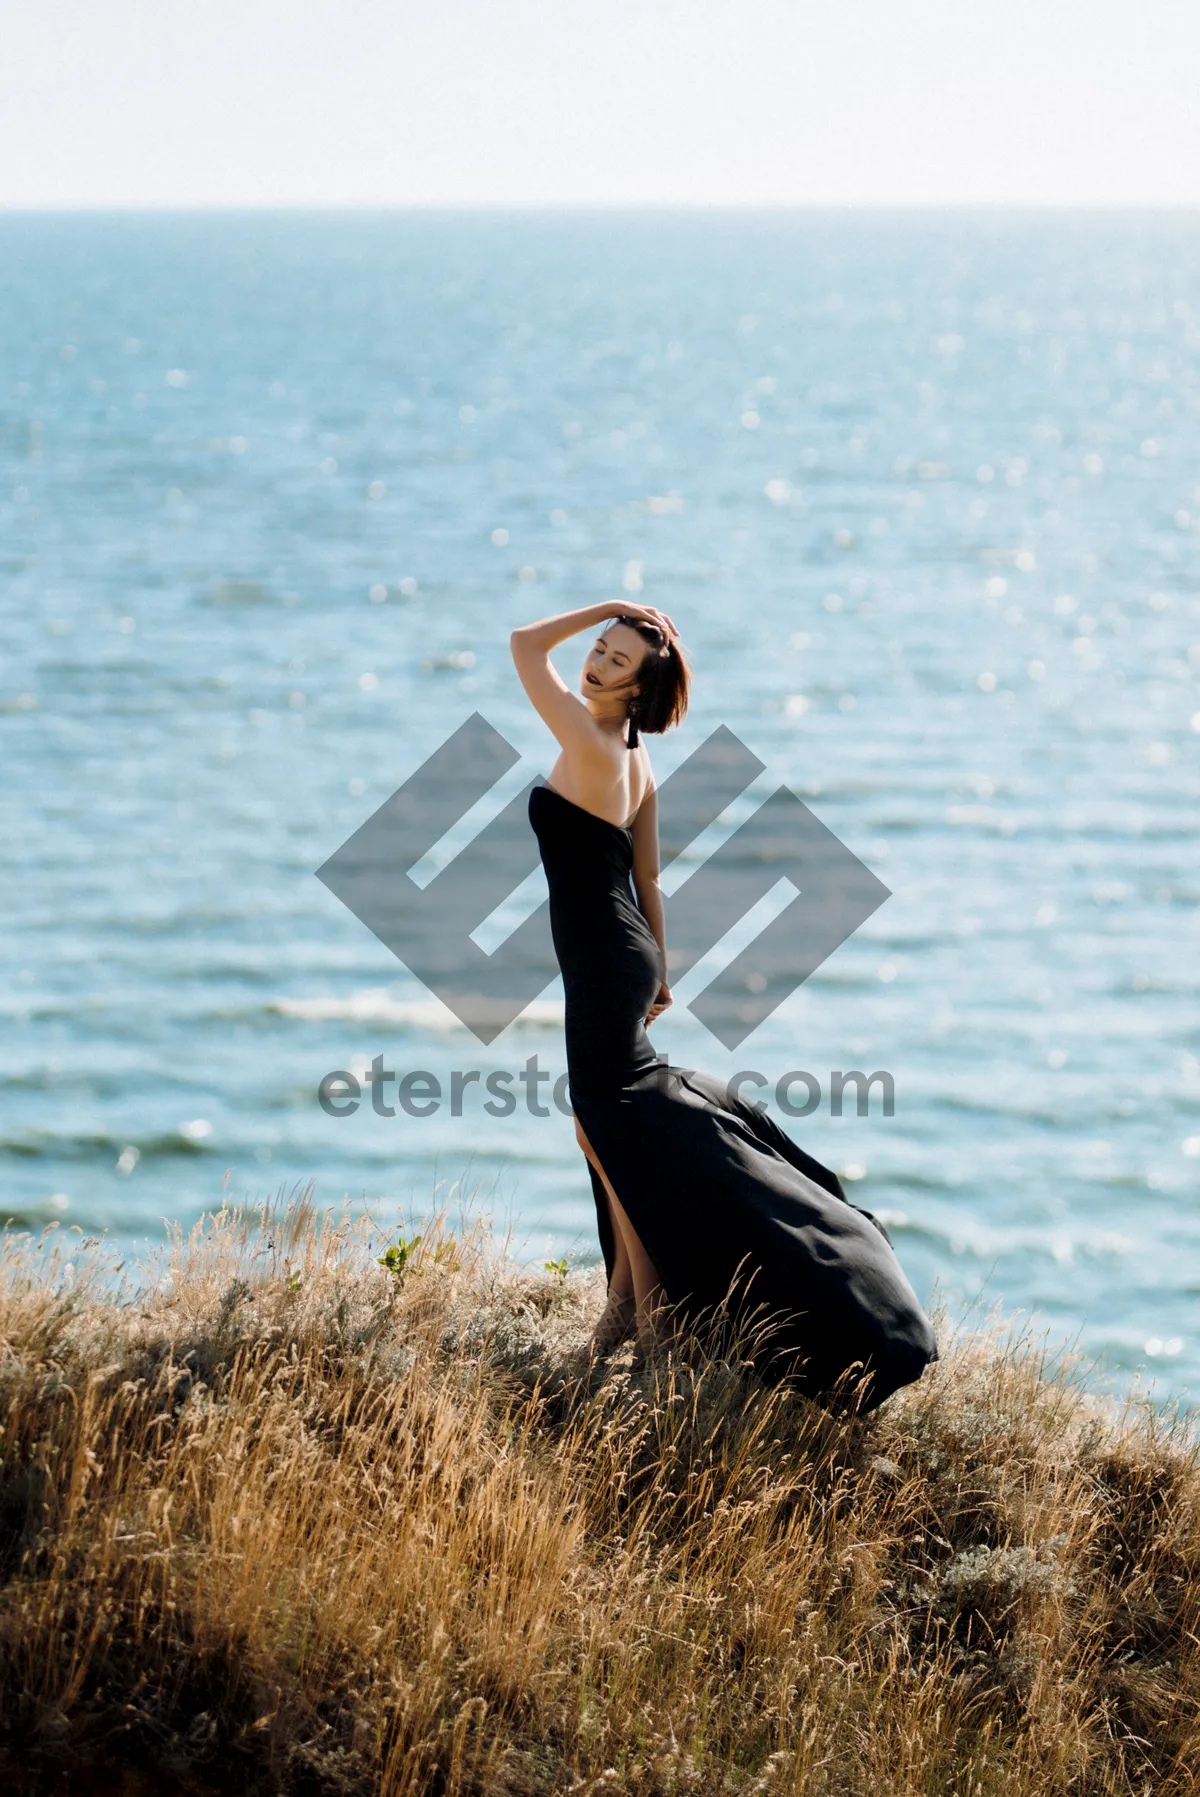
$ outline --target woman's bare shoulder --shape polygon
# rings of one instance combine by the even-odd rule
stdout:
[[[639,792],[639,803],[656,785],[654,774],[649,755],[644,739],[639,737],[637,753],[639,762],[640,779]]]
[[[639,739],[639,744],[635,753],[637,765],[631,772],[631,811],[635,815],[642,810],[648,797],[656,792],[656,784],[652,766],[643,741]]]

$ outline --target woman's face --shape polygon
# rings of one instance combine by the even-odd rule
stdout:
[[[580,678],[580,692],[588,699],[604,701],[615,694],[615,689],[623,689],[620,694],[622,703],[627,703],[629,683],[634,679],[649,646],[641,635],[628,625],[611,624],[597,637],[583,665]]]

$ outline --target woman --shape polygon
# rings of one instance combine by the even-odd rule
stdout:
[[[670,1311],[695,1323],[755,1315],[759,1340],[770,1339],[769,1365],[790,1371],[811,1395],[837,1388],[839,1399],[869,1410],[938,1357],[934,1335],[881,1224],[847,1200],[839,1181],[748,1100],[730,1096],[716,1076],[672,1066],[655,1052],[645,1031],[670,1005],[654,779],[642,734],[659,734],[681,721],[687,709],[690,669],[672,619],[651,606],[630,603],[618,614],[602,603],[542,619],[511,632],[512,655],[523,688],[561,746],[548,781],[530,791],[529,814],[547,876],[552,936],[564,983],[568,1083],[578,1139],[588,1161],[608,1279],[608,1301],[592,1343],[605,1350],[636,1331],[641,1350],[652,1348]],[[558,642],[602,624],[584,662],[577,696],[564,684],[548,655]]]

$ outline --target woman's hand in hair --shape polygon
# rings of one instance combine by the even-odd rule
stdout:
[[[656,626],[661,630],[668,641],[677,640],[679,633],[669,616],[657,608],[639,603],[626,603],[621,614]]]

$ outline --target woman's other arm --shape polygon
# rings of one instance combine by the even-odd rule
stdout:
[[[632,827],[633,862],[631,876],[638,904],[658,944],[662,958],[663,976],[659,992],[647,1016],[647,1022],[651,1021],[673,1002],[666,977],[665,915],[659,877],[659,858],[657,788],[651,785],[635,815]]]

